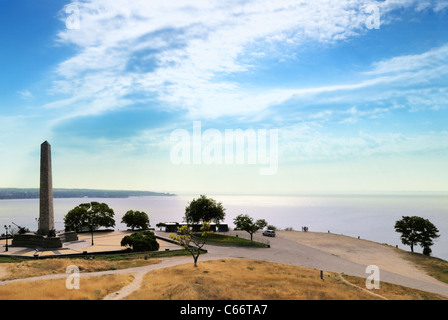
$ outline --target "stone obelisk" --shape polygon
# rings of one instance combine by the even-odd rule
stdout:
[[[52,176],[51,155],[51,146],[46,140],[41,146],[41,153],[40,176],[40,201],[39,224],[39,228],[38,233],[40,234],[47,235],[50,230],[54,230],[54,219],[53,196]]]

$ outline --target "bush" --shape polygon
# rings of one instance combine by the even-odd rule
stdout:
[[[47,234],[47,237],[51,238],[56,237],[56,232],[53,228],[52,230],[49,230]]]
[[[121,241],[121,246],[127,246],[131,247],[135,251],[155,251],[159,249],[159,244],[156,239],[154,233],[150,231],[140,231],[142,232],[137,232],[130,235],[124,237]]]

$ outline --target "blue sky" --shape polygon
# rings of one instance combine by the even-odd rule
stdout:
[[[39,145],[47,139],[53,147],[54,186],[61,188],[135,189],[181,193],[231,193],[298,194],[310,192],[413,192],[448,191],[448,0],[421,1],[404,0],[384,1],[302,1],[294,0],[170,1],[102,0],[64,1],[0,0],[0,165],[2,169],[0,187],[39,187]],[[226,130],[278,130],[278,167],[273,175],[259,175],[261,163],[175,164],[169,156],[175,144],[170,135],[176,130],[193,131],[193,122],[200,122],[203,130],[212,129],[223,136]],[[377,28],[368,28],[373,15],[372,7],[378,10]]]

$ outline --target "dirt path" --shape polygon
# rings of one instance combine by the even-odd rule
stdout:
[[[120,290],[116,292],[110,294],[103,298],[103,300],[120,300],[125,298],[130,294],[135,291],[139,289],[144,276],[149,270],[145,272],[143,271],[135,273],[134,274],[134,281]]]
[[[192,259],[188,257],[174,257],[172,258],[159,259],[162,261],[160,263],[137,268],[132,269],[134,270],[126,269],[128,274],[130,270],[134,277],[134,281],[130,284],[122,288],[118,291],[110,294],[103,298],[103,300],[120,300],[125,298],[134,291],[140,288],[141,283],[145,274],[153,270],[164,268],[181,264],[187,263]]]
[[[352,283],[351,283],[345,279],[342,275],[339,275],[340,279],[345,283],[348,285],[349,285],[365,292],[377,298],[384,300],[388,300],[388,299],[365,288],[360,287]]]

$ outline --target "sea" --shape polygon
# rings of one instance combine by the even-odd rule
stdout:
[[[263,219],[278,229],[290,228],[301,232],[302,227],[307,227],[310,232],[327,232],[365,239],[409,250],[411,249],[401,243],[400,236],[394,229],[395,222],[405,216],[419,216],[430,220],[439,230],[440,237],[434,240],[432,255],[448,261],[448,197],[444,195],[414,195],[305,195],[301,196],[237,195],[206,195],[222,203],[226,211],[224,223],[228,224],[230,228],[234,228],[233,219],[240,214],[247,214],[255,219]],[[183,222],[186,205],[200,195],[178,195],[176,196],[154,196],[100,199],[96,198],[54,198],[55,226],[57,230],[64,230],[63,218],[67,212],[79,204],[93,201],[104,202],[114,210],[116,223],[115,230],[125,230],[126,226],[120,222],[122,217],[129,209],[147,212],[152,227],[161,222]],[[37,220],[39,213],[39,199],[21,199],[19,200],[0,200],[0,235],[5,232],[4,225],[28,227],[31,231],[37,230]],[[416,245],[413,251],[422,253],[422,248]]]

